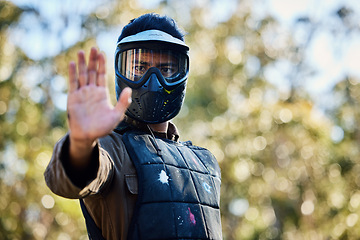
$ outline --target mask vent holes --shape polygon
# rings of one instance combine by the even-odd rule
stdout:
[[[142,108],[140,101],[140,99],[139,98],[135,98],[135,102],[137,103],[139,109],[141,110]],[[133,109],[134,111],[136,110],[134,109]]]

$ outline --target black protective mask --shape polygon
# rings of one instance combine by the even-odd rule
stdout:
[[[148,42],[134,42],[121,44],[121,40],[118,44],[115,57],[115,68],[116,80],[115,84],[117,99],[122,91],[126,86],[132,88],[132,101],[126,113],[130,117],[136,120],[147,123],[159,123],[167,121],[175,117],[179,112],[184,100],[189,67],[189,59],[187,53],[188,48],[167,42],[152,41]]]

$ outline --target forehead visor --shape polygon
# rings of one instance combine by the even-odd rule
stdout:
[[[118,45],[122,45],[122,44],[138,42],[156,41],[168,43],[176,45],[183,48],[189,51],[189,47],[182,40],[178,39],[167,33],[162,31],[153,29],[154,30],[149,30],[143,31],[138,33],[124,38],[118,42]]]

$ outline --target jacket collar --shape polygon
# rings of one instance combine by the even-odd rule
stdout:
[[[120,123],[116,129],[117,130],[121,132],[123,132],[126,128],[131,127],[135,128],[141,131],[148,133],[150,133],[148,125],[146,123],[140,122],[127,116],[125,116],[123,121]],[[177,128],[173,123],[169,121],[168,124],[168,128],[166,133],[160,132],[153,132],[154,135],[161,138],[165,138],[174,141],[178,142],[179,140],[179,133]]]

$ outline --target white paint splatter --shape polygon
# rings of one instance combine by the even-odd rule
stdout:
[[[168,184],[168,180],[169,178],[164,170],[161,170],[160,174],[159,175],[159,181],[164,184]]]

